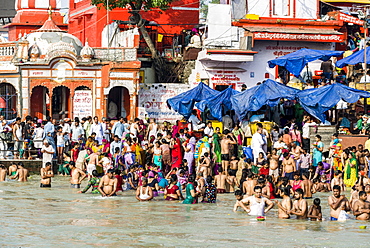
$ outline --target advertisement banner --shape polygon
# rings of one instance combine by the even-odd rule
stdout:
[[[92,97],[91,90],[76,90],[75,93],[73,101],[73,107],[74,117],[82,118],[85,117],[92,116]]]

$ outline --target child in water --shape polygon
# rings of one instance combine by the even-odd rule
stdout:
[[[310,206],[307,217],[310,218],[311,221],[321,221],[322,219],[322,215],[320,203],[320,199],[319,198],[315,198],[313,202],[313,205]]]

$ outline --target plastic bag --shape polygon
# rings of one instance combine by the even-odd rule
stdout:
[[[341,210],[338,217],[338,221],[347,221],[345,220],[349,219],[349,215],[343,210]]]

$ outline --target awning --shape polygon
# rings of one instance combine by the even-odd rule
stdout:
[[[203,61],[210,60],[210,61],[231,62],[246,62],[253,61],[253,57],[257,52],[253,51],[241,50],[224,50],[220,49],[216,50],[206,49],[204,49],[198,53],[198,60]]]
[[[329,29],[309,28],[287,28],[267,27],[245,27],[243,28],[247,30],[254,33],[255,32],[261,32],[276,33],[280,33],[299,34],[326,34],[339,35],[344,34],[333,29]]]

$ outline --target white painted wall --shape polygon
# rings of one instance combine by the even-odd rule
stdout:
[[[272,17],[280,18],[293,18],[293,11],[294,1],[296,6],[295,10],[296,10],[295,18],[304,19],[317,19],[316,13],[319,6],[318,6],[318,0],[260,0],[247,0],[247,14],[255,14],[261,17],[270,17],[270,4],[272,11]]]

